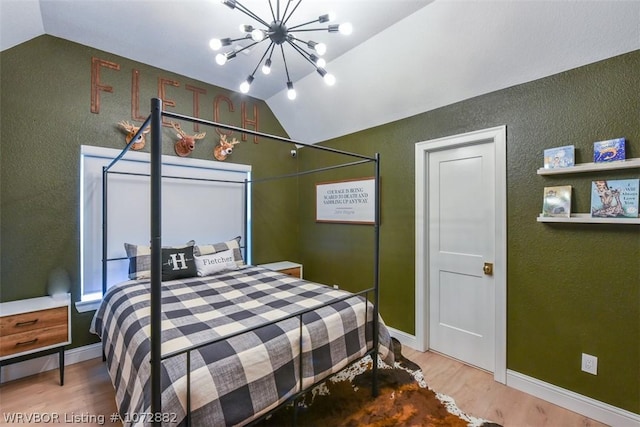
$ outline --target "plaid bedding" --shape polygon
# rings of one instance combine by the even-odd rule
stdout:
[[[274,408],[300,389],[300,320],[296,317],[203,347],[191,353],[191,424],[198,426],[243,425]],[[248,267],[211,276],[175,280],[162,283],[162,355],[235,333],[349,295],[345,292],[258,267]],[[149,424],[142,414],[150,412],[150,320],[149,281],[128,281],[110,288],[92,321],[91,330],[103,340],[108,369],[116,391],[116,401],[125,426]],[[303,315],[302,338],[302,387],[306,388],[364,355],[372,343],[372,307],[361,298],[355,296]],[[163,425],[184,425],[186,406],[186,354],[164,359],[162,366],[162,399]],[[389,332],[380,321],[380,355],[388,364],[393,362]]]

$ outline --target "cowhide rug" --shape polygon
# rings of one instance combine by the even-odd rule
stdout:
[[[392,367],[380,362],[378,372],[379,395],[374,399],[371,394],[372,359],[368,357],[361,360],[307,393],[298,401],[295,425],[324,427],[343,426],[353,427],[357,426],[384,427],[409,426],[476,427],[501,427],[497,424],[463,413],[450,397],[437,393],[427,387],[419,366],[402,356],[400,343],[394,340],[395,365]],[[256,425],[264,427],[270,426],[285,427],[294,425],[293,405],[287,405]]]

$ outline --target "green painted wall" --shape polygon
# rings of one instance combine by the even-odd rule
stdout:
[[[628,138],[628,157],[640,157],[640,51],[483,96],[327,142],[331,146],[367,153],[381,152],[382,217],[381,238],[381,312],[386,322],[396,328],[414,334],[414,144],[421,141],[499,125],[507,125],[508,243],[508,368],[515,371],[640,414],[640,226],[539,224],[534,220],[540,211],[543,186],[568,183],[574,186],[573,210],[585,212],[589,205],[589,183],[603,173],[550,178],[536,175],[544,148],[568,144],[576,145],[578,162],[590,161],[592,141],[621,136]],[[212,98],[219,93],[232,99],[237,111],[220,119],[238,126],[241,98],[258,104],[261,131],[281,135],[285,134],[265,103],[109,54],[45,35],[0,53],[0,142],[0,300],[5,301],[44,295],[49,272],[60,265],[71,274],[73,300],[79,299],[78,267],[78,220],[79,146],[83,144],[122,148],[124,135],[115,127],[120,120],[131,120],[131,69],[141,71],[141,113],[148,109],[148,99],[157,95],[158,76],[179,81],[181,87],[168,89],[168,96],[177,102],[176,113],[192,114],[192,97],[185,87],[186,83],[207,89],[200,116],[212,119]],[[371,227],[315,223],[315,182],[373,175],[372,167],[360,166],[354,171],[338,170],[254,186],[254,263],[287,259],[303,263],[306,278],[353,289],[369,287],[373,276]],[[295,160],[289,156],[290,146],[261,139],[259,145],[247,140],[238,147],[229,161],[252,164],[255,177],[272,176],[335,162],[334,156],[303,147]],[[103,93],[101,114],[90,113],[90,67],[92,55],[121,64],[120,72],[105,71],[103,82],[115,88],[112,94]],[[93,312],[80,314],[73,311],[74,347],[97,341],[87,330]],[[206,128],[207,137],[199,143],[192,157],[209,159],[218,135]],[[582,351],[599,357],[599,376],[582,373],[579,369]],[[620,178],[638,177],[638,169],[604,176]],[[172,139],[172,131],[164,129],[164,137]],[[172,154],[172,144],[166,145],[165,154]]]
[[[186,84],[204,89],[208,92],[200,96],[200,117],[213,121],[213,100],[216,95],[223,95],[232,100],[236,111],[230,113],[226,104],[222,104],[220,121],[241,127],[241,101],[247,101],[249,119],[253,117],[253,104],[258,105],[259,131],[285,136],[285,132],[264,102],[247,97],[126,59],[50,36],[42,36],[2,52],[0,59],[1,68],[0,175],[1,243],[0,301],[8,301],[46,295],[49,273],[60,266],[70,273],[72,300],[80,300],[79,265],[79,163],[80,144],[119,148],[124,148],[124,135],[116,124],[124,119],[133,122],[131,110],[132,69],[138,70],[140,78],[140,114],[149,115],[150,98],[158,96],[158,77],[179,82],[179,87],[167,86],[166,97],[177,105],[169,110],[188,115],[193,115],[193,92],[186,90]],[[297,228],[289,225],[297,223],[297,181],[286,180],[278,183],[254,184],[254,262],[259,263],[286,259],[297,260]],[[254,178],[296,172],[298,163],[290,156],[290,145],[261,139],[256,144],[250,139],[238,145],[227,162],[252,164]],[[113,87],[113,93],[101,92],[100,114],[91,113],[91,69],[92,57],[120,64],[120,71],[101,68],[101,84]],[[73,348],[98,341],[88,330],[93,312],[79,313],[72,309]],[[200,128],[208,134],[197,143],[191,157],[213,160],[213,149],[220,139],[213,128]],[[174,155],[175,130],[163,127],[163,154]],[[193,134],[191,124],[183,123],[183,130]],[[142,151],[149,152],[149,144]],[[222,222],[225,218],[211,218]]]
[[[542,205],[543,186],[571,184],[574,188],[573,212],[589,212],[591,180],[602,178],[617,179],[640,177],[640,169],[550,177],[537,176],[536,169],[542,166],[542,149],[574,143],[577,149],[576,162],[592,162],[592,143],[598,140],[627,137],[627,157],[640,157],[640,50],[628,54],[525,84],[481,96],[402,120],[329,141],[326,145],[367,154],[381,153],[381,312],[387,324],[409,333],[414,333],[414,231],[414,143],[500,125],[507,125],[507,213],[508,217],[507,314],[507,368],[636,413],[640,411],[640,225],[546,224],[535,222]],[[371,227],[314,223],[314,185],[325,177],[302,178],[300,197],[300,245],[306,278],[360,289],[372,281],[371,264],[354,269],[350,255],[370,261]],[[328,163],[328,156],[303,148],[300,152],[301,168],[321,166]],[[598,356],[598,376],[593,376],[580,371],[581,352]],[[352,174],[341,170],[325,180],[371,175],[370,169],[362,168]]]

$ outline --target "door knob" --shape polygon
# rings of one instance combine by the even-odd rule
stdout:
[[[486,275],[493,275],[493,263],[489,263],[485,262],[483,266],[483,273]]]

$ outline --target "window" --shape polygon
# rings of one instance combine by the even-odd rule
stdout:
[[[106,227],[106,255],[107,261],[106,287],[128,279],[128,262],[124,248],[124,242],[141,245],[150,245],[150,215],[149,153],[129,152],[110,169],[107,178],[106,217],[103,225],[103,168],[108,166],[121,151],[102,147],[81,146],[80,217],[81,222],[80,241],[80,271],[82,298],[77,309],[91,310],[102,297],[103,226]],[[228,240],[241,235],[246,262],[250,263],[250,235],[245,236],[245,215],[248,233],[250,229],[250,217],[245,205],[250,199],[250,185],[245,185],[245,180],[250,180],[251,166],[171,156],[162,156],[162,245],[179,245],[191,240],[204,244]],[[245,187],[248,193],[245,197]]]

